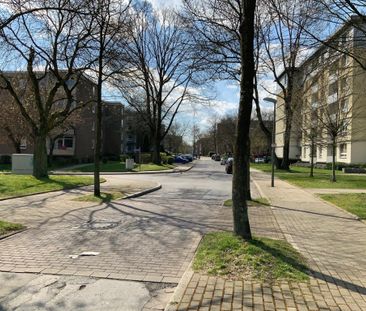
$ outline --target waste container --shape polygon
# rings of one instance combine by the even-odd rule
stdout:
[[[15,174],[22,174],[29,175],[33,174],[33,161],[34,157],[33,154],[12,154],[12,173]]]

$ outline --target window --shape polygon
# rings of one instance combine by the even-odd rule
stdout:
[[[71,136],[67,136],[57,139],[56,144],[55,144],[57,149],[62,150],[68,149],[69,148],[73,148],[74,146],[74,138]]]
[[[340,158],[343,159],[347,158],[347,144],[343,143],[345,144],[340,144],[339,148],[340,154]]]
[[[73,137],[64,137],[64,146],[67,148],[73,148]]]
[[[343,101],[342,99],[341,106],[342,112],[347,114],[349,111],[348,99],[344,99]]]
[[[306,155],[307,149],[305,146],[303,149],[303,157],[306,158]]]
[[[319,158],[322,158],[323,154],[323,150],[322,146],[319,146]]]

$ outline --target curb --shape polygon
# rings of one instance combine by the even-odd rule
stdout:
[[[14,235],[18,234],[27,230],[28,229],[26,226],[25,228],[11,232],[7,234],[0,236],[0,241],[4,239],[8,238]]]
[[[158,186],[151,188],[138,192],[132,194],[127,196],[123,197],[123,199],[127,199],[139,197],[149,193],[157,191],[161,189],[162,187],[161,183],[160,185],[159,183]]]
[[[181,173],[186,172],[190,170],[195,166],[193,165],[189,167],[182,170],[180,168],[179,170],[175,169],[164,170],[156,171],[146,171],[138,172],[140,171],[134,172],[100,172],[100,175],[131,175],[158,174],[162,174]],[[92,175],[95,173],[91,172],[71,171],[52,171],[51,170],[50,175]]]
[[[257,182],[251,177],[250,178],[251,180],[257,189],[259,193],[262,198],[267,199],[270,204],[271,207],[272,203],[269,197],[266,196]]]
[[[182,277],[177,286],[170,300],[164,310],[165,311],[176,311],[177,309],[177,305],[180,301],[183,296],[186,289],[194,273],[192,269],[193,259],[192,260]]]

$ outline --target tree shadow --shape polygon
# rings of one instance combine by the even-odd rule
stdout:
[[[310,214],[314,215],[327,217],[340,219],[352,221],[358,221],[356,218],[340,216],[335,215],[327,214],[316,212],[305,210],[299,209],[295,209],[271,204],[270,206],[276,208],[274,209],[278,209],[290,211],[298,213],[303,213]]]

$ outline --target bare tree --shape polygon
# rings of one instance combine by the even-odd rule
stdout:
[[[234,155],[233,184],[232,190],[234,225],[234,232],[246,239],[250,239],[251,235],[246,200],[250,198],[249,165],[250,142],[249,135],[253,96],[253,82],[255,74],[254,57],[254,30],[256,1],[236,0],[205,0],[199,1],[183,0],[187,18],[192,23],[198,48],[205,56],[205,60],[215,72],[217,78],[234,79],[238,81],[240,86],[240,95]]]
[[[161,163],[160,154],[161,142],[169,131],[178,112],[183,104],[194,100],[197,96],[189,90],[193,86],[197,86],[196,82],[199,70],[199,62],[191,46],[191,39],[185,30],[185,26],[176,14],[170,11],[156,12],[148,3],[144,3],[136,8],[135,22],[131,27],[129,33],[131,41],[126,50],[126,56],[130,63],[130,70],[122,74],[116,82],[123,96],[131,107],[140,114],[150,129],[153,143],[153,162],[157,164]]]
[[[4,65],[0,72],[0,87],[8,91],[17,105],[22,115],[29,125],[34,139],[34,170],[33,175],[38,178],[48,176],[46,142],[48,133],[63,123],[71,115],[87,103],[75,103],[73,93],[78,83],[82,78],[86,65],[82,56],[89,43],[89,27],[85,27],[84,19],[73,11],[79,8],[81,12],[83,7],[73,7],[70,11],[70,2],[65,0],[54,0],[52,5],[58,9],[44,11],[40,14],[34,13],[26,16],[22,15],[5,26],[2,30],[0,39],[3,46]],[[30,97],[25,98],[22,93],[18,92],[15,83],[19,79],[19,75],[9,72],[9,68],[27,68],[20,79],[26,86],[31,95],[32,104],[28,105]],[[35,1],[34,4],[39,5],[40,1]]]
[[[21,113],[17,105],[13,99],[7,91],[2,90],[0,94],[1,94],[0,107],[1,111],[0,118],[0,129],[2,134],[0,136],[0,143],[12,144],[16,153],[20,153],[22,152],[21,148],[22,142],[32,140],[30,128],[28,122],[24,118]]]
[[[232,154],[234,150],[235,138],[235,130],[237,121],[235,116],[226,116],[222,118],[221,119],[217,125],[217,133],[218,149],[220,153],[225,154],[223,153],[228,153]]]
[[[123,48],[126,43],[126,37],[125,33],[130,16],[128,11],[130,6],[130,1],[104,0],[98,0],[96,1],[87,1],[86,9],[93,29],[91,34],[92,36],[92,47],[90,51],[92,57],[95,61],[90,68],[96,79],[97,88],[95,129],[94,169],[94,196],[100,196],[100,164],[102,141],[102,108],[103,104],[102,97],[104,84],[117,73],[121,72],[121,69],[124,65],[123,59],[125,55],[123,53]]]
[[[283,154],[282,161],[280,167],[287,170],[289,169],[290,161],[290,144],[293,122],[294,111],[297,109],[295,99],[293,101],[294,91],[299,87],[295,85],[295,81],[299,82],[297,75],[297,67],[301,63],[303,50],[311,47],[315,43],[310,38],[304,28],[311,29],[317,21],[313,17],[320,13],[315,2],[311,0],[302,1],[298,0],[285,1],[279,0],[263,0],[262,3],[265,8],[261,17],[259,33],[261,38],[259,41],[262,47],[262,51],[260,59],[264,68],[270,71],[273,76],[276,83],[282,92],[276,95],[282,99],[284,108],[285,124]]]

